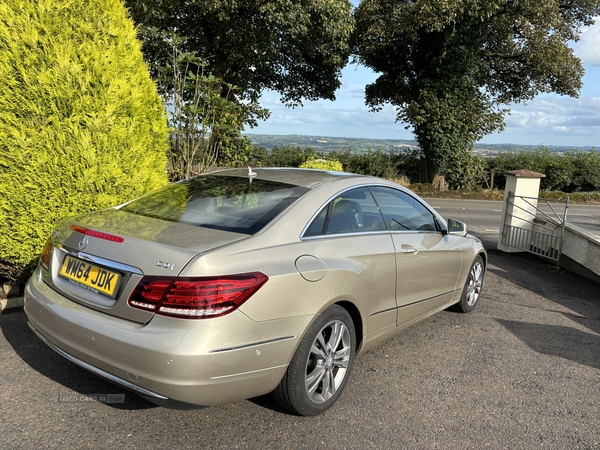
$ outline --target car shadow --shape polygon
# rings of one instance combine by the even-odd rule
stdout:
[[[487,271],[517,286],[524,291],[522,297],[518,296],[506,299],[515,302],[526,301],[527,296],[534,294],[555,304],[556,307],[544,308],[567,319],[574,325],[543,324],[517,320],[497,319],[499,323],[533,350],[541,354],[557,356],[591,367],[600,368],[600,353],[596,352],[600,345],[600,284],[571,272],[561,269],[557,270],[554,263],[549,263],[533,255],[525,253],[517,253],[509,254],[498,251],[488,251],[490,266]]]
[[[533,350],[541,354],[560,357],[584,365],[600,369],[600,354],[597,350],[600,346],[600,335],[588,333],[572,327],[505,320],[497,319],[499,323]]]
[[[22,307],[2,312],[2,318],[0,330],[17,355],[35,371],[68,389],[57,394],[56,402],[85,401],[89,399],[97,399],[103,396],[110,400],[105,403],[114,409],[133,410],[147,409],[157,407],[128,390],[107,381],[85,370],[63,358],[51,349],[36,336],[27,325],[27,319]]]
[[[273,399],[270,394],[266,394],[261,396],[248,399],[248,401],[254,404],[263,408],[268,409],[275,412],[284,414],[289,415],[295,415],[287,410],[283,408],[277,403]]]

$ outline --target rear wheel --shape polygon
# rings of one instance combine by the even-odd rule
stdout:
[[[475,308],[479,299],[483,285],[485,269],[482,257],[479,254],[475,259],[469,272],[462,294],[461,299],[453,308],[455,310],[464,313],[472,312]]]
[[[274,398],[281,406],[297,414],[305,416],[314,416],[330,408],[340,396],[346,384],[350,374],[356,348],[356,340],[354,324],[348,312],[343,308],[337,305],[333,305],[322,313],[311,326],[299,346],[280,384],[272,394]]]

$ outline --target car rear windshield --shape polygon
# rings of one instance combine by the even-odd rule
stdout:
[[[309,189],[304,187],[266,180],[222,175],[205,175],[175,183],[135,200],[121,208],[122,211],[153,218],[203,227],[247,234],[255,234]]]

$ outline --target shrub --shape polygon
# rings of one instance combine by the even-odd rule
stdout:
[[[266,148],[261,146],[254,145],[250,144],[252,145],[251,149],[251,153],[249,161],[250,165],[258,167],[264,167],[267,165],[269,156]]]
[[[335,171],[339,172],[343,171],[342,165],[339,161],[335,160],[315,159],[311,159],[300,165],[300,168],[318,169],[322,170]]]
[[[465,189],[472,189],[483,183],[485,178],[484,163],[482,159],[474,155],[471,150],[459,150],[448,156],[448,164],[444,176],[445,179],[448,183],[450,189],[454,190]]]
[[[167,128],[164,109],[144,62],[134,27],[121,0],[12,0],[0,3],[0,166],[0,276],[15,278],[25,269],[33,266],[44,243],[59,218],[94,209],[106,208],[142,194],[166,183]]]
[[[272,149],[271,153],[267,158],[265,162],[265,166],[278,167],[298,167],[306,161],[316,156],[314,149],[308,147],[304,149],[298,146],[291,146],[277,146]]]
[[[357,154],[351,152],[351,150],[345,150],[340,152],[336,151],[329,153],[328,158],[337,160],[341,162],[344,171],[366,175],[376,176],[390,179],[394,179],[400,176],[404,178],[409,182],[423,178],[422,170],[424,162],[422,152],[417,149],[404,149],[400,151],[393,151],[389,152],[383,149],[379,149]]]
[[[573,170],[572,183],[569,187],[569,192],[575,192],[580,191],[587,192],[600,190],[600,152],[596,151],[583,152],[574,150],[566,155],[570,160]]]
[[[231,133],[229,142],[219,148],[217,161],[217,165],[227,167],[241,167],[249,164],[254,154],[254,149],[249,138],[238,133]]]
[[[375,151],[370,150],[366,153],[356,154],[352,154],[347,160],[344,170],[348,172],[380,177],[385,178],[392,178],[398,176],[397,167],[397,163],[394,157],[395,155],[384,150],[379,149]]]
[[[168,58],[169,64],[159,70],[159,82],[163,87],[162,96],[169,109],[169,124],[171,128],[167,168],[171,181],[179,181],[200,173],[210,171],[215,165],[233,167],[246,164],[250,158],[252,151],[250,139],[241,136],[246,108],[240,104],[229,100],[238,89],[226,83],[222,79],[206,73],[204,59],[189,53],[182,53],[180,49],[182,42],[178,36],[172,35],[172,51]],[[170,89],[165,88],[170,85]]]
[[[495,157],[487,159],[487,168],[495,174],[495,184],[502,188],[506,185],[504,172],[509,170],[526,169],[541,173],[545,175],[541,180],[540,188],[546,190],[562,190],[566,192],[593,191],[600,189],[600,153],[593,151],[585,152],[574,150],[564,154],[550,152],[547,148],[542,147],[532,151],[520,151],[502,152]]]

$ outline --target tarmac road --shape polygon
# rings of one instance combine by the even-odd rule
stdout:
[[[502,212],[503,202],[499,201],[467,200],[451,199],[424,199],[446,218],[453,218],[467,223],[468,231],[481,239],[487,249],[496,247],[500,225],[502,221]],[[567,215],[567,222],[583,228],[588,231],[594,233],[600,237],[600,205],[591,205],[573,204],[568,206]],[[561,210],[560,205],[551,204],[561,217],[564,210],[564,205]],[[551,213],[550,208],[540,202],[539,207],[549,214]]]
[[[538,448],[565,449],[600,449],[600,285],[565,271],[559,271],[530,255],[490,252],[485,290],[477,309],[469,315],[443,312],[409,329],[357,359],[348,386],[337,404],[323,415],[309,419],[286,414],[265,397],[202,410],[176,411],[155,407],[140,398],[67,362],[44,345],[28,328],[22,308],[0,314],[0,447],[8,449],[69,448],[119,449],[178,448],[314,449],[318,448],[379,449],[527,449]],[[83,400],[91,394],[124,394],[124,404],[110,404]]]

